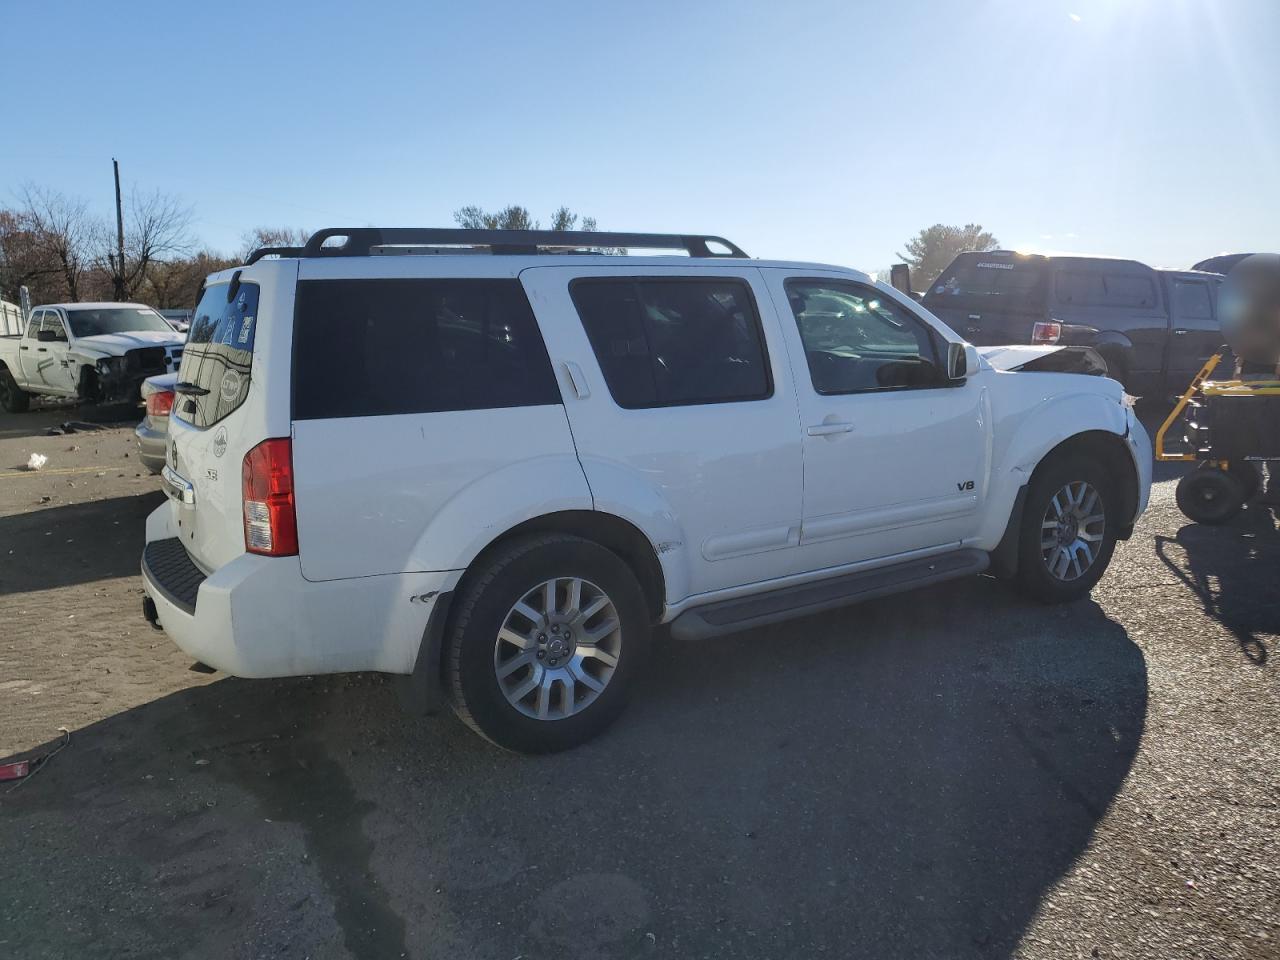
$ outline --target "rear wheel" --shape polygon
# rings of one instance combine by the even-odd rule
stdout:
[[[1217,468],[1205,466],[1198,468],[1183,476],[1176,487],[1176,500],[1180,510],[1193,522],[1214,525],[1226,522],[1238,514],[1245,500],[1244,487],[1232,474]]]
[[[465,586],[446,642],[447,669],[455,711],[468,725],[499,746],[520,752],[541,753],[573,748],[600,733],[621,713],[648,652],[650,625],[643,593],[632,572],[616,554],[593,542],[565,535],[546,535],[515,540],[499,549]]]
[[[7,368],[0,366],[0,407],[10,413],[19,413],[26,412],[30,405],[30,395],[20,388]]]
[[[1106,570],[1114,550],[1117,537],[1119,500],[1111,476],[1098,462],[1088,457],[1065,455],[1041,465],[1029,484],[1022,520],[1017,577],[1020,590],[1036,599],[1051,603],[1071,601],[1087,595]]]

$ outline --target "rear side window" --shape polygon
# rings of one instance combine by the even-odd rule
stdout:
[[[926,293],[923,303],[943,308],[953,306],[999,309],[1038,310],[1044,308],[1046,267],[1044,260],[1001,257],[989,254],[962,254],[956,258]]]
[[[230,285],[222,284],[207,288],[195,309],[177,380],[194,388],[180,395],[174,407],[175,415],[197,427],[207,427],[221,420],[244,404],[249,392],[260,287],[253,283],[242,283],[229,299]]]
[[[756,308],[748,284],[740,279],[699,278],[612,278],[574,280],[569,289],[613,399],[622,407],[632,409],[756,400],[772,396],[772,386]]]
[[[1174,285],[1175,309],[1177,316],[1188,319],[1212,319],[1212,311],[1209,287],[1205,282],[1177,280]]]
[[[1150,277],[1138,274],[1082,270],[1063,270],[1056,273],[1055,292],[1057,301],[1063,304],[1128,308],[1151,308],[1157,304],[1155,287]]]
[[[299,281],[294,321],[293,417],[301,420],[485,409],[561,403],[561,399],[542,338],[524,292],[518,280],[361,279]]]

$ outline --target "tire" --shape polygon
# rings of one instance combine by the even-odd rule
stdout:
[[[1261,486],[1261,474],[1255,463],[1247,461],[1232,461],[1227,470],[1228,475],[1235,479],[1241,490],[1242,503],[1246,503],[1254,498],[1258,493]],[[1206,464],[1202,464],[1199,469],[1213,469]]]
[[[1113,554],[1121,519],[1118,512],[1121,500],[1111,474],[1097,461],[1086,456],[1065,454],[1050,459],[1037,468],[1030,481],[1020,526],[1016,584],[1022,593],[1045,603],[1064,603],[1086,596],[1106,570]]]
[[[6,367],[0,367],[0,406],[8,413],[23,413],[29,411],[30,401],[30,395],[21,389]]]
[[[628,566],[613,552],[593,542],[569,535],[549,534],[517,539],[499,548],[464,582],[445,638],[445,667],[455,712],[469,726],[500,747],[522,753],[546,753],[569,749],[597,736],[620,715],[647,659],[650,643],[650,619],[642,589]],[[555,605],[548,617],[547,586],[554,582]],[[584,618],[574,618],[575,611],[589,612],[603,597],[604,605]],[[579,598],[575,606],[572,593],[576,581]]]
[[[1214,467],[1195,469],[1182,477],[1176,488],[1176,500],[1179,508],[1187,518],[1194,522],[1209,525],[1225,523],[1238,514],[1244,503],[1244,490],[1241,484],[1232,474]]]

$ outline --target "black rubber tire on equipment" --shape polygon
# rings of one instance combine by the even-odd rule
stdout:
[[[560,534],[544,534],[516,539],[498,548],[480,569],[469,575],[458,593],[445,640],[445,669],[455,712],[468,725],[499,747],[523,753],[547,753],[573,748],[602,733],[623,710],[649,653],[651,624],[643,592],[630,568],[614,552],[586,539]],[[512,606],[538,584],[554,576],[588,578],[609,595],[617,611],[623,637],[616,669],[603,693],[579,714],[557,720],[539,720],[523,715],[508,703],[498,684],[494,669],[494,647],[499,630]]]
[[[1016,583],[1021,593],[1045,603],[1065,603],[1086,596],[1105,572],[1113,554],[1121,519],[1118,514],[1120,500],[1111,474],[1094,459],[1082,455],[1062,454],[1042,463],[1036,470],[1029,484],[1020,530]],[[1043,533],[1041,524],[1054,494],[1068,483],[1084,480],[1098,491],[1103,502],[1105,519],[1103,544],[1091,567],[1074,581],[1063,581],[1053,576],[1045,566],[1041,544]]]
[[[1244,493],[1241,483],[1231,474],[1215,467],[1194,469],[1182,477],[1176,488],[1176,500],[1179,508],[1187,518],[1194,522],[1209,525],[1225,523],[1238,514],[1244,503]]]
[[[1232,461],[1227,469],[1227,473],[1240,485],[1242,503],[1246,503],[1256,496],[1261,486],[1261,474],[1255,463],[1248,461]],[[1198,469],[1216,469],[1205,463],[1201,463]]]
[[[30,395],[21,389],[7,368],[0,368],[0,404],[7,413],[22,413],[29,411],[30,401]]]

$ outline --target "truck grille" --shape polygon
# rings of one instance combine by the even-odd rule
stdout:
[[[125,369],[130,375],[147,376],[168,372],[168,360],[167,353],[164,347],[138,348],[125,353]]]

